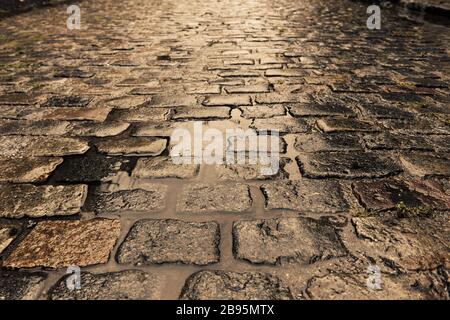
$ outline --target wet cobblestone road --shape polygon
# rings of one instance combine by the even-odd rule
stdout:
[[[0,299],[381,299],[449,299],[450,186],[449,29],[438,24],[415,22],[398,16],[393,9],[382,9],[381,30],[366,29],[367,7],[362,3],[342,0],[326,1],[236,1],[178,1],[99,0],[81,2],[81,30],[66,30],[66,5],[41,9],[0,20]],[[175,128],[188,126],[197,120],[211,128],[271,129],[281,132],[280,171],[274,176],[260,176],[257,165],[176,165],[168,155],[173,144],[169,136]],[[66,269],[70,266],[81,266],[81,290],[70,291],[66,285]],[[375,279],[381,280],[381,289],[374,290],[366,283]]]

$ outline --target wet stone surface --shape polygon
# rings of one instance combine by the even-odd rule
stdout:
[[[175,220],[141,220],[134,225],[131,229],[125,240],[120,247],[117,257],[118,263],[140,265],[150,264],[177,263],[203,265],[214,263],[219,261],[219,248],[220,234],[219,225],[214,222],[186,222]]]
[[[95,0],[82,2],[81,30],[67,30],[67,4],[56,5],[7,17],[0,15],[0,298],[81,299],[325,299],[353,298],[382,299],[448,299],[450,176],[450,129],[448,55],[450,48],[448,26],[427,16],[420,21],[393,8],[382,7],[382,30],[367,30],[367,4],[360,1],[339,0],[281,1],[192,0],[138,1]],[[245,163],[179,164],[171,154],[177,143],[174,131],[183,129],[188,159],[200,159],[192,150],[204,151],[215,142],[235,156],[243,156]],[[278,173],[263,172],[264,163],[247,161],[265,149],[235,138],[210,136],[228,129],[253,130],[261,137],[280,134],[279,149],[272,145],[267,150],[280,167]],[[64,284],[66,266],[80,265],[84,284],[81,291],[68,291]],[[369,292],[365,283],[368,265],[380,266],[384,289]],[[194,123],[202,126],[202,132],[194,137]],[[409,0],[428,4],[441,0]]]

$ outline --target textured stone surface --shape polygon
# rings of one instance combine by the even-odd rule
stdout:
[[[43,289],[44,285],[43,283],[46,277],[44,273],[36,273],[14,272],[2,271],[0,274],[0,300],[34,300],[38,298],[42,289]]]
[[[3,265],[7,267],[16,268],[31,268],[41,266],[41,267],[60,268],[74,265],[79,266],[84,266],[103,263],[107,262],[111,251],[120,233],[120,224],[119,220],[99,219],[79,221],[47,221],[39,222],[4,261]]]
[[[63,158],[50,158],[37,157],[33,158],[0,158],[0,183],[21,183],[42,182],[47,179],[52,172],[63,162]]]
[[[252,200],[250,196],[250,192],[248,186],[240,184],[239,185],[213,184],[204,184],[198,183],[196,184],[191,184],[185,187],[177,203],[177,210],[183,212],[195,213],[204,212],[243,212],[249,210],[252,204]]]
[[[130,263],[136,265],[171,263],[177,263],[203,265],[214,263],[219,261],[219,250],[220,232],[219,225],[215,222],[187,222],[175,220],[141,220],[134,225],[120,247],[117,257],[118,263]]]
[[[231,272],[267,272],[283,280],[297,299],[316,299],[341,297],[447,299],[449,272],[443,265],[448,248],[448,214],[450,206],[449,144],[450,130],[448,57],[450,38],[446,21],[428,13],[421,15],[382,6],[382,30],[367,30],[367,3],[343,0],[276,1],[196,0],[133,1],[98,0],[82,2],[81,29],[68,32],[66,5],[57,5],[0,18],[0,202],[0,223],[19,227],[17,237],[4,230],[2,263],[38,223],[94,219],[98,216],[119,219],[122,230],[119,237],[121,244],[135,222],[144,219],[181,219],[186,224],[217,220],[221,231],[219,263],[207,266],[225,272],[218,278],[202,278],[201,297],[237,297],[282,296],[264,276],[256,276],[263,285],[254,285],[254,278],[230,276]],[[273,159],[280,159],[280,172],[275,175],[262,174],[260,164],[245,163],[178,165],[171,162],[176,138],[171,136],[177,128],[192,130],[195,122],[204,128],[254,130],[261,137],[279,131],[280,145]],[[250,259],[272,261],[261,265],[235,257],[232,250],[232,226],[246,220],[281,220],[302,217],[314,218],[321,227],[302,243],[298,236],[272,228],[261,230],[245,248],[259,253]],[[349,254],[308,265],[306,256],[292,254],[295,247],[308,247],[307,239],[324,239],[324,225],[334,228]],[[142,271],[164,275],[161,298],[177,299],[189,275],[200,270],[200,266],[167,263],[138,267]],[[118,298],[110,273],[133,269],[132,264],[117,264],[116,243],[108,262],[82,271],[101,275],[106,287],[82,293],[82,297],[95,298],[95,291]],[[364,283],[368,265],[379,265],[387,289],[370,293]],[[49,277],[40,293],[43,300],[65,270],[49,270],[38,264],[32,272],[45,271]],[[216,141],[235,156],[253,156],[258,149],[246,143],[233,150],[231,140]],[[131,278],[117,281],[129,298],[144,297]],[[72,264],[85,259],[84,252],[69,249]],[[350,224],[351,218],[376,218],[378,223]],[[172,238],[161,240],[161,250],[175,247]],[[103,252],[103,247],[92,240],[91,252]],[[67,251],[55,253],[52,259],[65,259]],[[288,224],[295,230],[310,230],[303,225]],[[180,239],[176,245],[182,248],[189,242]],[[276,239],[263,231],[278,232]],[[59,0],[24,0],[52,3]],[[189,238],[192,227],[182,234]],[[292,237],[292,247],[284,242]],[[206,135],[203,147],[210,145]],[[272,263],[280,257],[281,265]],[[187,255],[182,249],[175,253]]]
[[[349,151],[362,150],[362,146],[360,142],[359,137],[353,134],[344,134],[340,133],[336,134],[328,134],[312,133],[310,134],[300,134],[295,136],[294,148],[298,151],[303,152],[335,151]]]
[[[159,184],[152,184],[150,185],[146,184],[145,189],[122,190],[114,192],[95,192],[88,200],[88,207],[97,212],[111,212],[134,211],[147,211],[162,210],[165,206],[165,201],[167,193],[167,186]]]
[[[372,210],[384,210],[393,209],[400,205],[412,208],[445,208],[449,206],[445,201],[427,194],[419,190],[415,190],[402,181],[396,180],[384,180],[386,181],[362,182],[357,182],[353,183],[353,188],[355,193],[362,203],[365,208]]]
[[[410,173],[421,177],[426,176],[441,176],[450,177],[450,158],[448,155],[444,156],[437,156],[432,154],[422,153],[409,153],[401,156],[401,162]]]
[[[195,164],[177,164],[173,163],[172,158],[166,157],[152,157],[150,158],[143,158],[139,159],[132,173],[133,177],[144,178],[194,178],[198,173],[199,169],[199,165]]]
[[[280,264],[293,262],[306,263],[313,263],[319,260],[324,260],[345,255],[345,251],[336,232],[333,227],[323,221],[306,218],[278,218],[280,219],[256,220],[241,221],[233,224],[234,251],[237,258],[249,261],[253,263],[274,264]]]
[[[34,217],[71,215],[79,213],[86,197],[87,189],[86,185],[45,186],[35,186],[28,184],[22,184],[20,185],[4,185],[0,186],[0,198],[3,204],[0,208],[0,217],[13,218],[20,218],[24,216]]]
[[[71,291],[67,288],[66,281],[67,277],[63,277],[50,291],[48,295],[51,300],[152,300],[161,299],[161,291],[164,284],[164,277],[158,275],[137,270],[128,270],[126,271],[96,274],[84,272],[81,275],[81,289]]]
[[[136,137],[135,138],[106,140],[98,143],[96,145],[99,152],[106,153],[110,155],[155,155],[153,156],[159,155],[165,150],[167,143],[166,139]]]
[[[296,158],[304,175],[309,178],[350,178],[373,177],[381,177],[399,173],[401,169],[393,160],[387,157],[381,157],[374,153],[358,151],[352,152],[331,152],[300,155]]]
[[[66,138],[60,137],[56,138],[52,137],[16,136],[0,136],[0,155],[4,157],[19,157],[42,156],[61,156],[75,154],[84,154],[89,148],[88,144],[84,141],[72,138]]]
[[[355,131],[368,132],[373,132],[378,131],[376,126],[375,126],[369,122],[357,120],[352,118],[328,118],[326,119],[321,119],[317,121],[318,127],[325,132],[351,132]]]
[[[305,291],[305,298],[315,300],[406,300],[429,299],[447,299],[448,295],[445,288],[444,280],[434,273],[425,272],[415,275],[402,275],[397,277],[383,274],[381,279],[381,288],[378,290],[372,290],[367,287],[367,283],[368,273],[364,272],[353,274],[352,273],[340,273],[328,274],[324,276],[311,278],[308,282],[308,286]]]
[[[367,255],[380,258],[399,268],[407,270],[431,270],[443,265],[447,270],[450,266],[450,225],[448,215],[444,214],[430,218],[407,218],[396,220],[382,219],[375,217],[363,217],[353,218],[352,222],[355,228],[356,233],[361,243],[354,243],[357,245],[362,246]]]
[[[338,183],[330,181],[322,181],[303,180],[296,182],[276,182],[264,184],[261,187],[265,197],[265,205],[267,209],[288,209],[303,212],[316,212],[320,213],[327,212],[334,212],[345,211],[348,207],[343,195],[341,187]]]
[[[18,235],[20,231],[19,227],[15,225],[3,223],[0,223],[0,254],[5,250]]]
[[[240,273],[236,272],[212,271],[200,271],[190,276],[187,280],[181,294],[180,298],[184,300],[206,300],[210,299],[219,300],[289,300],[293,298],[289,288],[283,284],[281,280],[275,276],[268,274],[253,272]]]

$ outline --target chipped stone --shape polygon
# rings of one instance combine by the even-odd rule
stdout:
[[[167,143],[166,139],[157,138],[135,137],[129,138],[115,139],[105,140],[101,141],[96,144],[98,151],[104,153],[111,155],[149,155],[156,156],[161,154],[165,150]]]
[[[198,173],[199,169],[199,165],[195,164],[177,164],[173,163],[172,159],[168,157],[153,157],[149,158],[143,158],[139,159],[132,173],[132,177],[145,178],[179,178],[183,179],[190,178],[194,178]]]
[[[22,183],[41,182],[45,181],[54,170],[63,162],[63,158],[53,158],[38,157],[34,158],[0,158],[0,183]]]

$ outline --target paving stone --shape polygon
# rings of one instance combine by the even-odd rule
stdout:
[[[185,300],[289,300],[293,299],[290,289],[277,277],[268,273],[250,272],[239,273],[237,272],[213,271],[208,270],[195,273],[188,278],[179,298]]]
[[[47,108],[41,108],[33,110],[27,111],[19,115],[20,118],[27,120],[83,120],[90,121],[101,122],[105,121],[107,117],[111,110],[110,108],[102,107],[55,107],[51,108],[49,107]]]
[[[98,124],[100,123],[89,122],[79,121],[77,122],[72,122],[68,131],[68,135],[73,136],[77,136],[102,137],[116,136],[122,133],[127,130],[131,125],[128,123],[111,122]]]
[[[230,118],[230,108],[226,107],[219,107],[197,108],[193,109],[191,108],[181,107],[176,109],[171,118],[175,120],[181,119],[185,120],[194,119],[226,119]]]
[[[145,189],[122,190],[114,192],[95,192],[89,199],[87,203],[87,207],[92,210],[99,213],[108,212],[139,211],[147,211],[162,210],[165,206],[166,197],[168,188],[166,185],[156,184],[149,185],[145,185]]]
[[[128,109],[124,109],[114,110],[111,114],[111,120],[121,122],[140,122],[161,121],[166,120],[170,117],[171,113],[170,109],[163,108],[145,107],[140,108]]]
[[[108,123],[98,123],[91,121],[78,121],[74,122],[53,120],[39,120],[35,121],[21,120],[0,120],[0,135],[10,135],[51,136],[67,135],[72,136],[90,136],[99,137],[114,136],[126,131],[131,124],[125,123],[110,122]]]
[[[0,255],[17,237],[20,232],[20,228],[19,226],[7,223],[0,223]]]
[[[254,85],[234,86],[227,87],[226,86],[225,91],[230,94],[236,93],[234,94],[245,93],[260,93],[269,92],[269,86],[266,84],[252,84]]]
[[[289,104],[288,107],[290,112],[294,117],[313,116],[355,116],[355,113],[349,108],[343,105],[335,104]]]
[[[132,177],[145,178],[182,178],[180,179],[194,178],[198,174],[199,170],[199,165],[195,164],[177,164],[173,163],[172,159],[168,157],[163,156],[159,157],[143,158],[139,159],[132,173]]]
[[[261,186],[265,199],[265,206],[267,210],[276,209],[286,209],[304,212],[317,212],[321,213],[330,212],[341,212],[347,210],[348,206],[346,201],[343,196],[342,189],[339,183],[334,181],[320,181],[303,180],[294,182],[275,182],[264,184]]]
[[[81,156],[76,156],[66,157],[64,161],[54,172],[52,176],[52,180],[58,182],[98,182],[106,180],[117,174],[120,171],[122,171],[130,173],[135,164],[135,162],[132,157],[123,157],[103,155],[91,152],[89,152]]]
[[[63,162],[63,158],[51,158],[37,157],[35,158],[0,158],[0,183],[22,183],[41,182],[45,181],[56,168],[59,165]]]
[[[250,96],[242,95],[226,95],[224,96],[210,96],[206,97],[203,101],[203,105],[208,106],[245,106],[252,105],[251,101]]]
[[[277,219],[240,221],[233,224],[234,253],[236,258],[246,260],[253,263],[271,264],[298,263],[313,263],[320,260],[324,260],[344,256],[346,252],[335,229],[324,221],[307,218],[275,218]]]
[[[161,294],[165,278],[162,276],[137,270],[128,270],[124,271],[96,274],[85,272],[81,273],[81,290],[69,290],[66,284],[67,276],[63,277],[56,285],[51,288],[48,295],[50,300],[158,300],[162,298]]]
[[[130,109],[149,106],[151,103],[151,97],[145,96],[119,96],[121,97],[116,97],[102,101],[99,102],[99,104],[103,104],[109,107],[116,109]]]
[[[256,95],[255,100],[256,103],[261,104],[280,104],[291,103],[306,102],[304,96],[296,94],[282,94],[273,92],[271,93],[265,93]]]
[[[289,117],[284,116],[284,117],[277,116],[269,118],[261,119],[255,119],[250,127],[258,131],[277,131],[280,133],[303,133],[309,131],[309,127],[305,121],[301,119],[297,119]]]
[[[46,279],[46,275],[44,273],[36,272],[30,273],[22,272],[18,272],[2,271],[0,274],[0,300],[35,300],[39,298],[40,293],[44,286],[44,280]]]
[[[406,270],[429,270],[437,268],[439,266],[450,267],[450,253],[449,246],[450,240],[449,217],[445,213],[431,218],[408,218],[393,220],[374,217],[361,217],[353,218],[352,222],[355,228],[356,233],[360,241],[353,244],[358,246],[359,250],[363,250],[366,254],[375,258],[380,258],[394,266]]]
[[[265,71],[265,76],[268,77],[304,77],[308,75],[304,70],[296,69],[270,69]]]
[[[76,185],[54,186],[49,185],[43,186],[35,186],[28,184],[21,184],[19,185],[4,185],[0,186],[0,198],[3,204],[0,208],[0,217],[7,218],[19,218],[26,216],[35,218],[37,217],[52,216],[71,215],[79,213],[84,201],[87,191],[87,186],[83,185]]]
[[[149,136],[166,137],[170,137],[174,131],[174,130],[179,129],[187,129],[192,128],[192,124],[188,122],[147,122],[141,125],[137,125],[135,129],[132,134],[134,136]]]
[[[436,156],[435,154],[425,153],[416,153],[403,154],[400,158],[403,165],[411,174],[416,175],[421,177],[434,176],[441,176],[450,177],[450,158],[447,156]]]
[[[98,219],[80,221],[71,220],[53,221],[43,221],[38,223],[3,262],[3,266],[14,268],[29,268],[38,267],[61,268],[75,265],[80,267],[89,265],[107,263],[111,251],[120,233],[120,223],[118,220]]]
[[[343,132],[347,131],[351,132],[353,131],[370,132],[374,132],[379,131],[378,127],[372,123],[364,121],[360,121],[355,119],[349,118],[329,118],[325,119],[321,119],[317,121],[317,124],[320,129],[327,133],[332,132]]]
[[[75,154],[84,154],[89,148],[88,144],[82,140],[73,138],[57,137],[24,136],[23,136],[0,136],[0,156],[5,157],[23,157],[46,156],[61,156]]]
[[[282,116],[286,114],[286,112],[285,108],[281,105],[259,105],[255,106],[252,106],[242,107],[242,115],[243,117],[248,119],[257,118],[268,118],[276,116]]]
[[[170,263],[177,263],[201,265],[205,265],[218,262],[220,258],[219,248],[220,236],[220,230],[219,225],[215,222],[187,222],[176,220],[141,220],[134,225],[120,247],[117,256],[118,263],[124,263],[138,265]]]
[[[428,272],[409,274],[404,274],[396,276],[382,274],[381,288],[376,291],[367,287],[368,272],[362,272],[353,274],[347,272],[335,273],[314,277],[308,280],[308,285],[305,291],[306,299],[317,300],[407,300],[445,299],[446,296],[444,286],[439,276],[432,275]]]
[[[78,69],[64,69],[66,70],[61,70],[57,72],[54,73],[54,77],[69,78],[90,78],[94,76],[96,74],[91,72]]]
[[[43,107],[86,107],[93,100],[91,97],[81,96],[77,96],[73,95],[71,96],[53,96],[48,99],[47,100],[42,106]]]
[[[393,130],[409,134],[446,134],[450,134],[450,128],[440,121],[436,120],[432,121],[433,120],[420,119],[414,118],[416,119],[384,119],[379,121],[385,128],[389,130]]]
[[[65,121],[43,120],[34,121],[20,120],[0,120],[0,135],[62,135],[66,134],[69,130],[70,122]]]
[[[428,137],[407,134],[403,134],[383,132],[378,134],[369,135],[365,135],[363,138],[365,144],[369,149],[380,150],[386,149],[389,150],[397,150],[401,149],[412,150],[432,150],[435,148]]]
[[[400,204],[410,208],[424,208],[428,207],[435,208],[445,208],[445,202],[430,195],[427,195],[410,188],[405,182],[397,180],[390,180],[363,182],[357,182],[353,183],[353,188],[355,193],[362,203],[365,208],[372,210],[383,210],[394,209]]]
[[[380,177],[392,175],[401,172],[401,168],[390,158],[386,156],[382,156],[371,152],[357,151],[351,152],[329,152],[310,154],[301,154],[296,158],[302,173],[305,177],[312,178],[347,178]]]
[[[100,141],[96,145],[99,152],[104,153],[111,155],[151,155],[155,156],[159,155],[166,149],[167,143],[167,139],[140,137],[132,137],[130,138],[112,139]]]
[[[313,152],[346,151],[355,151],[363,149],[362,145],[358,136],[354,134],[342,133],[329,134],[313,133],[308,134],[301,134],[295,135],[295,139],[294,146],[295,150],[302,152]]]
[[[268,164],[266,165],[259,162],[256,164],[248,164],[250,163],[239,165],[241,164],[228,164],[216,165],[215,168],[218,180],[230,181],[241,180],[264,180],[271,179],[275,180],[282,179],[289,179],[289,174],[285,170],[285,165],[292,161],[288,158],[282,158],[279,160],[277,160],[276,165]]]
[[[210,184],[199,183],[187,185],[183,190],[182,193],[177,202],[177,210],[183,212],[195,213],[208,212],[242,212],[247,211],[251,208],[252,204],[249,188],[247,185],[239,184],[225,185],[227,184]]]
[[[395,107],[390,104],[389,105],[369,104],[363,104],[359,106],[359,107],[365,115],[374,117],[378,118],[382,118],[405,119],[410,119],[414,117],[412,113]]]

